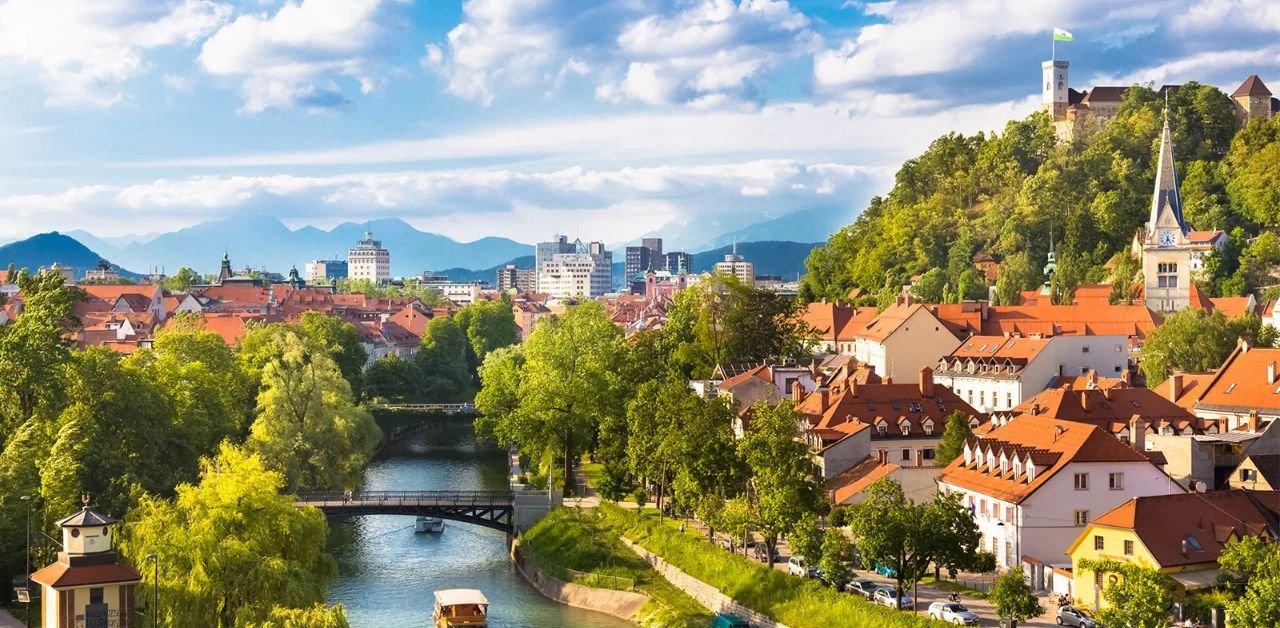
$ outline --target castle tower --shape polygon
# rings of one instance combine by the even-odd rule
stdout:
[[[1174,311],[1190,306],[1191,272],[1193,249],[1189,238],[1190,230],[1184,219],[1178,190],[1172,140],[1166,111],[1160,146],[1150,214],[1147,223],[1135,238],[1135,248],[1140,249],[1145,286],[1145,300],[1148,308],[1158,311]]]
[[[1068,80],[1068,60],[1045,60],[1042,65],[1042,100],[1045,111],[1051,115],[1054,121],[1065,120],[1069,103]]]
[[[1271,106],[1272,94],[1255,73],[1249,76],[1231,95],[1237,106],[1238,113],[1244,122],[1254,119],[1269,119],[1271,115]]]
[[[59,553],[57,561],[32,574],[32,580],[41,585],[42,626],[53,628],[72,628],[78,626],[116,626],[130,628],[136,625],[135,588],[141,580],[139,573],[129,566],[120,564],[118,555],[112,548],[112,526],[116,521],[89,508],[86,495],[83,510],[56,523],[62,528],[63,551]]]

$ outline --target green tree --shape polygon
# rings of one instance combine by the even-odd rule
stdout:
[[[1099,619],[1106,625],[1124,626],[1135,628],[1162,628],[1168,625],[1168,609],[1172,601],[1171,589],[1172,583],[1165,575],[1154,569],[1138,565],[1111,560],[1092,560],[1082,559],[1077,566],[1078,569],[1104,574],[1104,579],[1108,582],[1101,592],[1107,606],[1099,611]]]
[[[771,291],[749,287],[730,276],[721,275],[699,283],[686,297],[677,296],[674,316],[683,327],[673,328],[673,334],[684,330],[690,341],[677,352],[677,360],[687,365],[683,370],[696,377],[707,377],[716,365],[726,363],[757,362],[766,359],[793,359],[809,355],[813,344],[813,330],[802,318],[798,300]]]
[[[341,605],[332,607],[321,604],[317,604],[307,608],[299,608],[273,607],[265,621],[256,625],[260,628],[349,628],[345,610]]]
[[[898,484],[887,478],[881,478],[867,488],[868,498],[854,508],[850,526],[864,561],[890,567],[895,571],[898,591],[911,587],[925,575],[931,563],[966,569],[976,557],[981,535],[971,514],[959,501],[959,494],[939,495],[930,503],[918,504],[907,498]]]
[[[304,336],[324,349],[334,361],[347,381],[354,396],[358,399],[362,393],[363,373],[368,357],[362,345],[360,335],[353,324],[333,316],[317,311],[308,311],[303,313],[298,322],[298,326]]]
[[[328,530],[323,514],[316,509],[295,507],[292,496],[280,493],[287,485],[281,473],[268,470],[261,459],[225,444],[216,456],[203,461],[199,485],[180,484],[174,500],[145,495],[124,526],[120,548],[133,565],[144,565],[146,554],[158,554],[161,620],[164,625],[232,627],[291,619],[295,624],[304,617],[319,618],[327,615],[315,609],[301,615],[283,609],[310,609],[323,602],[328,586],[337,576],[336,564],[323,550]],[[144,568],[140,590],[150,591],[154,583],[152,570]],[[340,610],[331,622],[319,625],[344,626]]]
[[[64,385],[62,367],[69,362],[74,338],[70,332],[80,325],[74,314],[75,304],[84,299],[84,293],[78,289],[66,286],[60,273],[44,273],[32,276],[23,269],[15,279],[23,295],[23,312],[14,322],[0,327],[0,445],[15,428],[34,416],[39,407],[47,407],[55,414],[61,404]]]
[[[933,268],[921,276],[912,287],[912,293],[915,298],[925,303],[939,303],[943,301],[943,294],[947,284],[946,274],[941,268]]]
[[[826,506],[826,497],[821,484],[821,473],[809,456],[807,447],[798,437],[803,416],[795,409],[789,400],[783,400],[773,407],[762,401],[753,407],[750,428],[739,443],[738,450],[749,471],[749,496],[757,514],[758,529],[763,533],[769,553],[773,554],[778,536],[792,531],[797,520],[805,513],[821,512]]]
[[[389,354],[371,364],[364,375],[365,392],[369,399],[399,401],[413,399],[419,396],[422,385],[422,378],[415,362],[401,359],[394,354]]]
[[[787,540],[793,556],[803,556],[807,565],[817,565],[824,556],[824,545],[825,539],[818,527],[816,517],[811,513],[803,513],[794,524],[793,529]]]
[[[313,489],[338,489],[354,486],[359,479],[365,464],[382,435],[367,410],[354,404],[349,385],[327,353],[315,349],[292,332],[284,337],[279,358],[267,364],[263,371],[263,389],[258,398],[258,418],[253,422],[247,445],[250,452],[260,455],[267,467],[283,473],[288,490]]]
[[[464,331],[452,317],[437,317],[428,324],[423,336],[422,345],[415,357],[419,371],[424,379],[424,391],[427,398],[434,400],[442,400],[441,396],[448,398],[456,398],[470,383],[467,353],[469,349],[469,344]]]
[[[490,352],[496,349],[516,344],[519,340],[519,331],[510,302],[504,299],[492,301],[481,301],[461,309],[455,316],[458,326],[464,330],[477,363],[481,363]]]
[[[21,575],[25,560],[27,511],[30,506],[34,514],[32,524],[33,532],[43,529],[39,513],[44,512],[38,502],[40,494],[40,466],[48,457],[55,436],[50,432],[55,427],[51,421],[39,417],[26,421],[16,430],[0,453],[0,573]],[[22,495],[38,500],[30,504],[21,500]]]
[[[1026,251],[1019,251],[1010,255],[1001,263],[999,273],[996,282],[996,290],[998,305],[1021,305],[1020,293],[1025,290],[1029,290],[1038,287],[1041,275],[1033,266]]]
[[[1143,359],[1140,366],[1150,386],[1155,386],[1167,378],[1171,369],[1193,372],[1206,372],[1219,367],[1235,347],[1238,339],[1242,338],[1255,345],[1270,346],[1275,340],[1275,329],[1263,325],[1257,315],[1249,313],[1231,321],[1218,310],[1209,313],[1197,308],[1188,308],[1166,316],[1163,323],[1149,334],[1143,348]]]
[[[1037,597],[1027,583],[1022,566],[1007,571],[998,577],[987,597],[994,607],[998,617],[1020,622],[1039,616],[1044,613],[1044,608],[1040,604]]]
[[[1112,272],[1112,289],[1109,295],[1109,303],[1113,305],[1120,304],[1132,305],[1134,301],[1139,295],[1140,287],[1136,282],[1137,276],[1140,270],[1139,265],[1139,260],[1127,251],[1123,251],[1114,258],[1116,262]]]
[[[203,278],[194,270],[185,266],[180,268],[172,275],[165,278],[161,285],[164,290],[168,292],[175,292],[184,293],[188,291],[192,285],[200,282]]]
[[[967,417],[963,412],[957,410],[948,416],[940,442],[935,454],[935,465],[940,466],[945,466],[960,456],[963,451],[964,443],[973,437],[973,433]]]
[[[854,574],[852,564],[853,545],[838,528],[832,527],[826,530],[822,537],[821,548],[821,558],[818,564],[823,574],[824,579],[833,586],[839,588],[851,580]]]
[[[1280,625],[1280,545],[1255,536],[1247,536],[1230,540],[1218,559],[1222,568],[1235,576],[1234,580],[1245,582],[1242,593],[1226,604],[1226,610],[1233,623],[1244,626],[1271,626]]]

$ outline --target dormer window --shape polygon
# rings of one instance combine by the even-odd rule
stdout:
[[[904,420],[900,425],[900,428],[903,436],[909,436],[911,431],[910,424]]]
[[[887,435],[887,424],[882,422],[876,425],[878,433],[882,436]]]
[[[973,452],[970,447],[968,443],[966,442],[963,447],[963,453],[964,461],[965,465],[970,465],[973,461]]]
[[[1020,459],[1015,457],[1013,461],[1013,469],[1014,477],[1016,478],[1022,475],[1022,465]]]
[[[926,435],[932,435],[933,433],[934,424],[932,420],[926,420],[922,427]]]

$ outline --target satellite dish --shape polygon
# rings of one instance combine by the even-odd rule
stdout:
[[[1194,492],[1200,493],[1204,493],[1207,489],[1207,485],[1202,481],[1196,480],[1193,485]]]

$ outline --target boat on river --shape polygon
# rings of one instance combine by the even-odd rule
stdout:
[[[433,616],[435,628],[476,627],[486,627],[489,602],[482,592],[476,589],[447,589],[434,591],[435,603]]]
[[[420,516],[415,520],[414,533],[430,533],[434,534],[443,532],[445,524],[443,519],[435,517]]]

